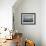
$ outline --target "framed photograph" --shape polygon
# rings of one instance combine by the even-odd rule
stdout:
[[[36,13],[21,13],[21,24],[26,25],[32,25],[36,24]]]

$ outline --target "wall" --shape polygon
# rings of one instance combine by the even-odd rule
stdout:
[[[24,1],[20,1],[22,2],[18,4],[16,2],[15,5],[13,7],[14,21],[15,19],[14,25],[15,23],[15,30],[18,30],[18,32],[22,32],[23,33],[23,37],[26,38],[31,39],[35,41],[36,46],[41,46],[41,22],[40,24],[41,20],[40,18],[41,18],[40,14],[41,16],[40,11],[41,13],[40,9],[41,11],[41,1],[39,0],[22,0]],[[21,13],[36,13],[36,25],[21,25]],[[17,1],[20,2],[19,0]],[[17,5],[17,6],[16,7],[16,5]]]
[[[0,0],[0,27],[6,27],[10,29],[12,29],[12,8],[13,4],[17,1],[15,0]]]
[[[42,39],[41,38],[42,42],[42,46],[46,46],[46,0],[42,0],[41,3],[41,37]]]

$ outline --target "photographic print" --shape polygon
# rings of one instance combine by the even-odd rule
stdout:
[[[34,13],[21,13],[21,24],[26,25],[32,25],[36,24],[36,14]]]

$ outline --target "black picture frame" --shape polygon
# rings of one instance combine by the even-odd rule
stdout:
[[[35,25],[36,23],[36,13],[21,13],[21,24],[24,25]]]

